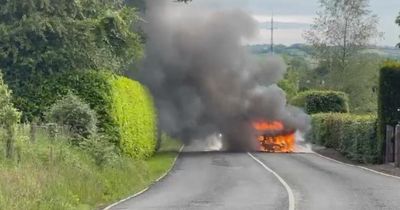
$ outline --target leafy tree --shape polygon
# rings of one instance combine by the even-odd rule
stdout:
[[[379,73],[379,70],[385,58],[373,53],[362,53],[353,58],[351,62],[348,67],[349,70],[339,74],[335,80],[340,89],[341,90],[349,94],[350,100],[350,107],[352,112],[357,113],[376,113],[377,109],[377,101]]]
[[[12,103],[11,100],[11,92],[3,81],[1,71],[0,73],[0,127],[4,128],[6,132],[5,138],[6,152],[6,157],[10,159],[13,158],[14,146],[15,141],[16,137],[16,126],[19,121],[20,117],[20,113],[14,108]]]
[[[350,59],[356,54],[366,47],[372,39],[378,37],[379,33],[377,29],[378,21],[378,17],[369,10],[369,0],[319,0],[321,10],[317,12],[318,16],[309,30],[305,32],[304,36],[307,42],[313,46],[315,50],[315,55],[320,64],[327,66],[331,70],[341,70],[343,71],[347,69]]]
[[[40,98],[47,96],[42,95],[41,90],[47,88],[43,78],[51,78],[54,74],[71,70],[100,69],[106,69],[120,72],[135,59],[139,58],[142,53],[141,40],[139,35],[133,31],[133,25],[137,19],[135,9],[125,6],[121,0],[7,0],[0,0],[0,66],[4,71],[5,80],[13,91],[15,97],[14,102],[18,109],[26,113],[29,119],[33,115],[39,115],[43,109],[40,105]]]

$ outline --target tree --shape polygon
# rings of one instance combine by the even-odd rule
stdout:
[[[4,70],[4,76],[5,80],[14,94],[14,103],[18,109],[24,112],[26,118],[30,118],[34,115],[40,115],[44,109],[41,103],[41,98],[48,97],[45,90],[53,87],[46,86],[46,80],[50,79],[54,74],[74,70],[100,70],[105,69],[121,73],[133,60],[140,58],[142,54],[141,37],[133,31],[133,25],[137,19],[135,9],[125,6],[121,0],[0,0],[0,68]]]
[[[319,0],[321,10],[317,12],[317,17],[309,30],[305,32],[304,36],[307,42],[313,46],[315,50],[315,56],[321,65],[327,66],[330,71],[337,70],[345,71],[348,66],[350,59],[368,45],[372,39],[378,37],[380,33],[377,31],[378,17],[369,10],[369,0]]]
[[[372,53],[361,53],[354,57],[348,67],[349,70],[343,73],[340,81],[336,83],[342,87],[339,89],[349,94],[350,100],[350,107],[352,112],[357,113],[376,113],[377,109],[377,101],[379,74],[379,70],[383,63],[385,58],[376,54]]]
[[[3,127],[6,132],[5,137],[6,153],[6,157],[10,159],[13,158],[14,145],[16,136],[16,126],[19,121],[20,117],[20,113],[14,108],[12,103],[11,102],[11,92],[3,81],[1,71],[0,73],[0,126],[2,129]]]

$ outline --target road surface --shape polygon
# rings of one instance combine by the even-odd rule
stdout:
[[[120,204],[111,209],[116,210],[234,210],[287,210],[291,208],[298,210],[375,210],[379,209],[388,210],[400,210],[400,179],[384,176],[362,169],[334,162],[311,153],[305,154],[271,154],[259,153],[253,154],[259,163],[247,153],[219,153],[183,152],[178,160],[174,168],[168,176],[141,195]],[[293,204],[289,204],[290,193],[294,199]],[[268,172],[267,168],[273,170]],[[282,181],[286,184],[286,189]]]

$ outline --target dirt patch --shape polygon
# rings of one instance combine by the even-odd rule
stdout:
[[[364,164],[354,161],[350,160],[334,149],[317,146],[313,145],[312,149],[315,152],[326,157],[328,157],[339,161],[342,162],[359,166],[361,166],[374,170],[384,173],[400,177],[400,168],[398,168],[394,167],[394,164],[382,164],[376,165],[368,164]]]

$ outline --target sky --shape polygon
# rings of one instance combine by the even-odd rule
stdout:
[[[308,29],[313,20],[319,7],[318,0],[195,0],[186,6],[212,11],[219,10],[241,9],[252,15],[260,24],[260,32],[258,36],[248,42],[251,44],[259,44],[270,43],[270,32],[267,28],[267,21],[270,21],[271,14],[274,13],[274,17],[277,29],[275,31],[275,43],[288,45],[296,43],[303,43],[305,42],[302,36],[304,30]],[[400,0],[370,0],[370,10],[375,14],[379,16],[379,31],[384,33],[382,38],[375,40],[373,44],[384,46],[394,46],[400,42],[400,27],[394,23],[400,11]]]

